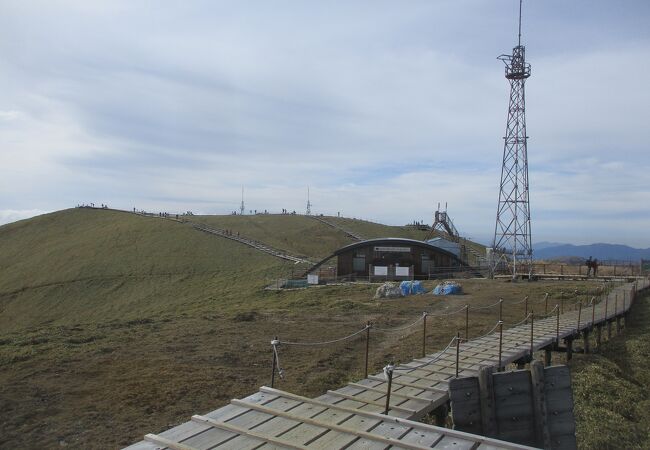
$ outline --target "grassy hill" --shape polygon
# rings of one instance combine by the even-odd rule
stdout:
[[[269,244],[276,248],[286,250],[296,255],[310,257],[316,260],[329,256],[335,250],[355,241],[344,233],[311,217],[299,215],[253,215],[249,216],[194,216],[192,220],[206,225],[239,232],[243,235]],[[356,233],[366,239],[385,237],[396,237],[422,240],[426,237],[427,232],[408,227],[398,226],[391,226],[355,219],[324,216],[324,219],[349,231]]]
[[[0,227],[0,328],[5,331],[14,331],[43,324],[58,325],[101,320],[126,319],[133,320],[154,315],[175,314],[181,311],[210,311],[217,299],[222,309],[226,304],[235,307],[240,298],[262,298],[261,290],[271,279],[291,273],[291,264],[264,254],[241,244],[196,231],[188,224],[116,211],[80,208],[60,211]],[[195,216],[191,220],[210,226],[227,229],[292,253],[318,260],[354,241],[340,231],[310,217],[286,215],[256,215],[252,216]],[[327,219],[367,238],[384,237],[425,238],[426,232],[406,227],[389,226],[354,219],[327,217]]]
[[[282,261],[231,241],[210,236],[173,221],[118,212],[86,209],[74,209],[54,213],[0,227],[0,308],[0,329],[10,331],[41,324],[67,324],[78,322],[118,319],[132,319],[199,308],[208,309],[218,293],[220,302],[236,299],[243,288],[247,294],[263,287],[265,280],[282,271]]]
[[[421,317],[422,311],[453,311],[466,304],[491,305],[500,297],[514,303],[526,295],[541,300],[545,291],[554,296],[577,289],[585,296],[596,286],[578,283],[505,283],[493,280],[463,280],[466,296],[444,299],[422,296],[402,301],[383,302],[372,299],[376,286],[366,284],[330,286],[291,291],[263,290],[270,280],[287,272],[293,265],[232,241],[194,230],[189,224],[108,210],[70,209],[0,227],[0,363],[0,448],[117,448],[187,420],[191,414],[208,412],[269,382],[270,340],[275,336],[294,341],[328,340],[355,332],[369,320],[383,327],[401,326]],[[363,339],[325,347],[283,348],[282,359],[287,376],[278,387],[311,397],[360,376],[362,369]],[[291,252],[320,257],[351,241],[343,233],[316,220],[298,216],[194,217],[211,225],[234,230]],[[404,362],[420,355],[421,335],[418,329],[412,333],[378,333],[371,338],[370,366],[377,371],[391,360]],[[463,317],[429,321],[428,349],[442,348],[462,325]],[[350,220],[344,225],[368,238],[383,236],[417,237],[425,232]],[[469,334],[478,336],[493,326],[495,312],[488,309],[473,314]],[[523,303],[504,310],[504,318],[509,324],[522,320]]]
[[[238,231],[242,235],[268,244],[278,249],[285,250],[294,255],[311,258],[316,261],[328,256],[336,249],[353,242],[353,241],[344,234],[310,217],[298,215],[251,215],[249,216],[193,216],[191,220],[208,226],[231,230],[235,235]]]

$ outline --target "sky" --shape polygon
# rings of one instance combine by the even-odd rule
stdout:
[[[509,54],[517,43],[517,0],[306,1],[14,1],[0,0],[0,224],[90,202],[125,209],[223,214],[239,209],[243,185],[246,210],[305,212],[308,186],[313,213],[337,214],[399,225],[417,220],[430,223],[438,203],[447,204],[449,214],[462,235],[489,244],[494,232],[509,89],[498,54]],[[528,0],[523,5],[522,38],[532,70],[526,89],[530,200],[533,240],[581,244],[605,242],[650,248],[650,150],[650,87],[650,1],[609,2],[604,0]]]

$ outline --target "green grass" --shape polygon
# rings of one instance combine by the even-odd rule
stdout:
[[[317,261],[330,255],[337,249],[353,242],[353,240],[337,230],[312,218],[300,215],[251,215],[249,216],[193,216],[191,220],[211,226],[231,230],[235,233],[264,242],[278,249],[285,250],[297,256],[305,256]]]
[[[604,344],[601,353],[575,358],[571,364],[578,443],[580,449],[650,449],[650,295],[646,294],[633,305],[629,323],[623,334]]]
[[[127,319],[213,308],[216,301],[227,304],[236,303],[241,296],[249,296],[259,292],[268,278],[272,278],[286,270],[280,260],[237,243],[198,232],[189,226],[168,220],[147,218],[125,213],[75,208],[0,227],[0,309],[0,330],[11,331],[41,324],[66,324]]]

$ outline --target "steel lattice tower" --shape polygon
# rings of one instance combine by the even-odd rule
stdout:
[[[525,60],[525,47],[521,45],[521,8],[522,4],[520,0],[519,15],[519,36],[518,45],[513,48],[512,55],[502,55],[497,58],[505,63],[505,76],[510,84],[510,93],[508,114],[504,147],[500,189],[493,246],[492,272],[505,272],[516,278],[518,274],[531,276],[532,270],[532,251],[527,152],[527,141],[525,113],[525,81],[531,74],[531,66]]]

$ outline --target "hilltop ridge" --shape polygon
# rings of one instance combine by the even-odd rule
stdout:
[[[198,232],[188,224],[157,217],[146,217],[128,212],[87,208],[74,208],[0,226],[0,303],[3,313],[0,317],[0,326],[6,330],[16,330],[45,323],[54,324],[141,317],[153,314],[170,314],[180,309],[209,309],[218,296],[220,302],[237,302],[238,297],[259,298],[262,289],[269,280],[292,273],[288,263],[232,241]],[[354,240],[344,233],[308,216],[292,215],[266,215],[226,216],[191,216],[191,221],[237,232],[293,254],[320,259]],[[388,236],[423,239],[427,232],[407,227],[391,226],[348,218],[326,217],[332,221],[367,238]]]

